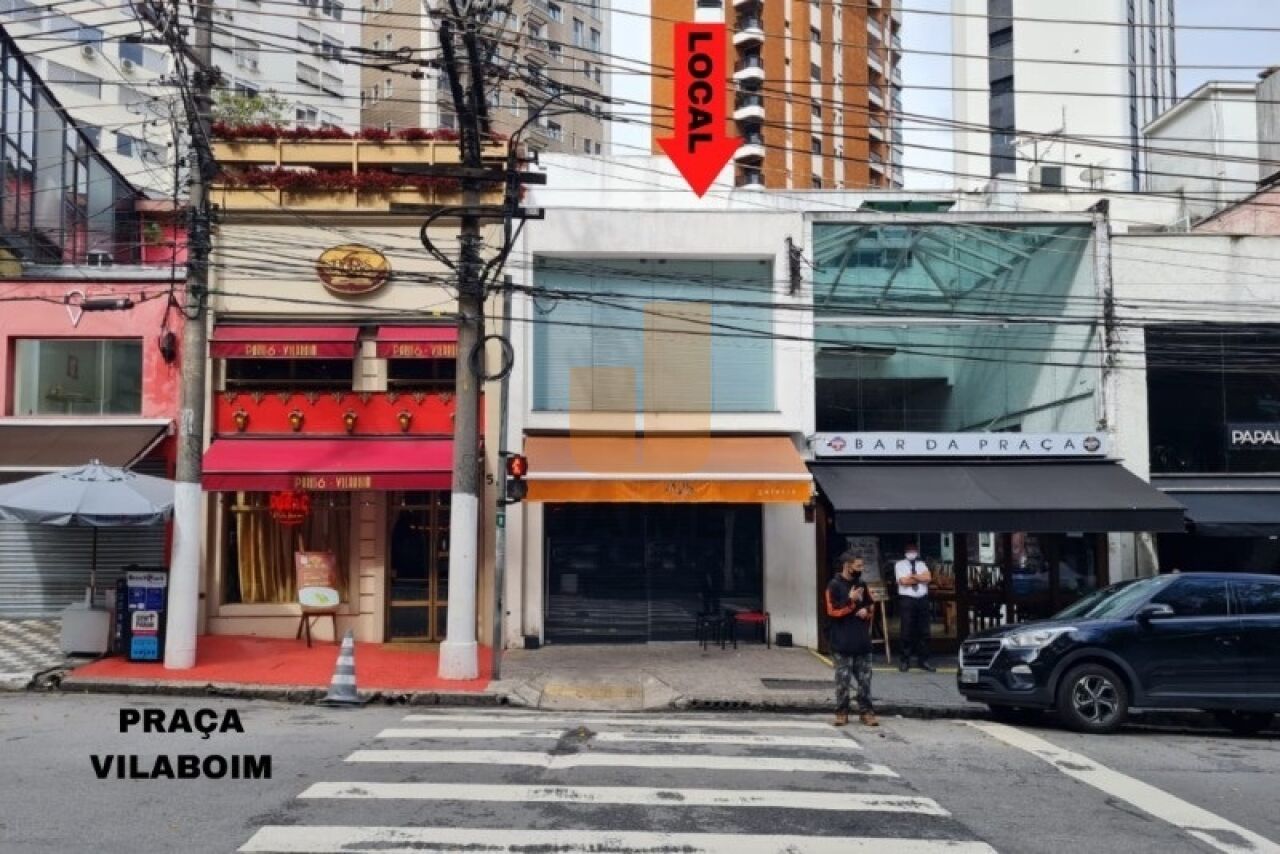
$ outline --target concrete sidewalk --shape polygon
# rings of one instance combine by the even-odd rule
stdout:
[[[508,650],[501,659],[500,680],[490,684],[490,691],[508,696],[510,703],[541,709],[576,710],[744,709],[783,711],[830,711],[834,702],[833,672],[828,660],[807,649],[745,646],[723,650],[715,646],[704,650],[692,642],[625,646],[557,646],[537,650]],[[904,674],[882,663],[876,666],[872,686],[873,698],[882,713],[927,717],[973,716],[986,710],[984,706],[967,702],[956,690],[954,666],[940,660],[937,674],[914,670]]]

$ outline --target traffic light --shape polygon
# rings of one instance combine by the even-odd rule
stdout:
[[[505,502],[507,504],[518,503],[526,497],[528,490],[528,485],[525,478],[528,472],[528,461],[525,456],[518,454],[506,454],[506,472],[507,476]]]

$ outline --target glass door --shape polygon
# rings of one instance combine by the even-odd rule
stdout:
[[[412,641],[435,642],[443,640],[447,620],[450,492],[407,492],[392,494],[388,543],[386,637],[388,641]]]

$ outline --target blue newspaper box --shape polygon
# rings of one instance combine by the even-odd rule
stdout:
[[[127,611],[124,623],[125,651],[128,660],[144,662],[161,660],[163,656],[168,574],[164,567],[131,567],[125,571],[125,595]]]

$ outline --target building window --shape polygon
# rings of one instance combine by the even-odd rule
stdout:
[[[597,140],[594,144],[594,155],[601,155],[602,151],[602,144]]]
[[[323,0],[322,10],[325,15],[336,21],[341,21],[343,17],[344,4],[338,0]]]
[[[318,69],[303,63],[299,62],[296,67],[296,80],[306,85],[319,88],[320,84],[320,73]],[[374,98],[377,99],[377,87],[375,87]]]
[[[592,148],[592,141],[588,138],[583,138],[583,150],[585,154],[591,154],[593,149]]]
[[[822,189],[823,185],[822,178],[814,174],[811,178],[811,185],[813,189]]]
[[[389,77],[385,79],[384,92],[384,96],[389,99],[393,97],[393,78]]]
[[[815,27],[811,27],[810,30],[811,40],[814,45],[820,46],[822,42],[820,30]]]
[[[388,359],[388,389],[399,391],[452,391],[456,385],[456,360],[451,358],[443,359]]]
[[[313,495],[308,516],[301,526],[283,526],[271,517],[268,493],[239,492],[223,494],[223,519],[226,553],[224,602],[231,604],[292,604],[296,602],[294,555],[300,541],[306,551],[332,553],[338,570],[338,589],[343,601],[348,600],[352,543],[351,493],[327,492]]]
[[[823,152],[822,138],[815,136],[811,137],[811,138],[811,153],[820,156]]]
[[[585,42],[585,24],[581,19],[573,18],[573,44],[578,47],[583,47]]]
[[[811,102],[813,118],[822,118],[822,106],[820,100],[814,98]]]
[[[601,31],[595,28],[591,28],[590,33],[590,49],[597,52],[601,51]]]
[[[563,21],[563,11],[561,6],[556,3],[548,3],[547,10],[549,16],[552,21],[560,22]]]
[[[75,35],[75,40],[82,44],[88,44],[100,49],[103,41],[103,30],[95,27],[89,27],[81,26],[77,31]]]
[[[305,106],[297,106],[295,113],[295,120],[297,125],[312,126],[318,121],[318,114],[316,109]]]
[[[15,349],[15,415],[140,415],[142,410],[142,339],[19,339]]]
[[[225,363],[225,389],[231,391],[253,391],[264,392],[287,391],[349,391],[353,389],[354,363],[351,359],[227,359]]]

